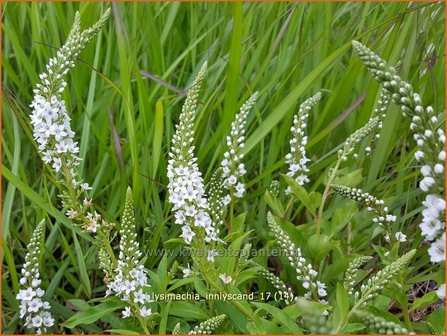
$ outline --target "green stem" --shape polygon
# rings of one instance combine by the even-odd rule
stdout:
[[[254,316],[252,312],[248,312],[238,301],[230,300],[229,302],[239,310],[247,317],[253,320]],[[210,286],[217,290],[221,293],[227,293],[227,292],[218,286],[213,280],[209,278],[206,272],[201,272],[202,277],[207,281],[207,282]]]
[[[336,174],[341,163],[341,157],[343,157],[343,155],[341,155],[339,159],[337,161],[333,169],[332,170],[327,182],[326,187],[323,193],[318,212],[315,222],[316,222],[316,234],[319,235],[321,230],[321,222],[323,214],[324,207],[327,197],[328,197],[331,186],[332,183],[335,178]]]
[[[74,209],[73,210],[77,212],[80,220],[87,225],[88,221],[84,213],[84,209],[80,206],[78,197],[77,196],[76,190],[73,184],[72,179],[69,168],[65,163],[61,156],[62,165],[69,197],[70,197],[71,203]],[[101,242],[103,246],[109,255],[112,261],[113,267],[116,268],[117,266],[117,261],[109,241],[106,236],[102,235],[101,238]]]

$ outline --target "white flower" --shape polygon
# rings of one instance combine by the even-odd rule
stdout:
[[[441,164],[436,164],[434,167],[434,172],[437,174],[442,174],[444,171],[444,166]]]
[[[258,95],[256,91],[241,107],[239,113],[237,113],[234,120],[231,125],[230,135],[226,137],[228,149],[224,154],[224,158],[221,163],[221,167],[223,168],[223,172],[222,176],[224,180],[224,187],[230,191],[232,195],[238,198],[242,197],[245,190],[244,184],[239,180],[246,172],[245,165],[241,162],[243,156],[237,153],[240,149],[244,147],[245,137],[245,125],[248,114],[255,103]],[[240,185],[244,186],[244,192],[242,189]]]
[[[188,266],[182,271],[183,273],[183,278],[189,277],[191,275],[192,271],[191,271],[189,263],[188,262]]]
[[[401,232],[396,232],[395,237],[397,241],[401,242],[405,242],[406,240],[406,235]]]
[[[441,284],[443,285],[440,285],[436,291],[437,296],[441,299],[445,299],[446,295],[446,291],[445,284]]]
[[[219,277],[222,281],[224,284],[228,284],[232,282],[233,279],[232,278],[230,275],[222,274],[220,274]]]
[[[215,249],[211,249],[213,250],[208,251],[207,260],[213,262],[214,262],[214,258],[219,255],[218,251]]]
[[[435,263],[439,263],[440,262],[445,261],[445,231],[442,236],[433,243],[428,250],[430,257],[431,262]]]
[[[43,320],[41,316],[39,315],[34,316],[31,320],[31,325],[36,328],[38,328],[42,326]]]
[[[31,312],[35,312],[37,313],[43,305],[41,299],[37,298],[28,302],[28,311]]]
[[[193,232],[189,226],[183,226],[182,229],[182,234],[179,236],[182,237],[187,244],[190,244],[194,236],[196,235],[195,232]]]
[[[419,161],[425,157],[425,153],[421,151],[416,151],[414,155],[416,160]]]
[[[125,308],[122,312],[123,318],[128,318],[131,314],[131,308],[129,307],[125,307]]]
[[[294,178],[298,184],[303,185],[310,181],[305,173],[309,171],[306,163],[310,161],[306,156],[305,146],[307,143],[307,136],[304,136],[306,127],[306,122],[309,110],[320,100],[322,94],[318,93],[304,102],[300,106],[298,113],[294,117],[293,125],[291,128],[292,139],[290,141],[290,152],[286,156],[286,161],[289,165],[289,169],[287,175]],[[291,189],[287,187],[286,194],[290,194]]]
[[[430,176],[426,176],[421,180],[419,185],[422,191],[427,192],[430,188],[431,187],[435,184],[435,182],[434,178]]]
[[[152,314],[152,310],[150,308],[146,308],[146,306],[142,306],[140,310],[140,314],[143,318],[151,315]]]

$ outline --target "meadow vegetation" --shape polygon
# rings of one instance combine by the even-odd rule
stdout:
[[[445,333],[445,3],[389,3],[2,3],[2,333],[225,334],[286,334]]]

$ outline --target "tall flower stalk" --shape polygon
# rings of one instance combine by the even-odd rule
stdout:
[[[286,162],[289,166],[287,175],[295,179],[295,180],[299,185],[303,185],[309,182],[309,178],[306,174],[309,170],[306,163],[310,161],[307,157],[305,147],[307,143],[308,137],[306,134],[307,122],[310,109],[321,99],[321,94],[319,91],[318,93],[304,101],[300,106],[298,113],[294,117],[293,125],[291,128],[292,139],[290,141],[290,152],[286,156]],[[289,186],[284,193],[290,194],[291,190]]]
[[[427,240],[433,242],[428,251],[432,262],[445,262],[445,256],[445,176],[444,172],[445,158],[445,134],[441,126],[443,122],[441,114],[435,113],[431,106],[424,106],[420,95],[414,92],[412,85],[400,78],[394,68],[390,66],[381,58],[360,42],[352,41],[354,50],[377,81],[381,82],[383,86],[391,95],[392,101],[401,107],[404,117],[411,119],[410,128],[413,132],[417,147],[414,157],[421,166],[420,170],[422,175],[419,185],[420,189],[427,195],[422,203],[424,207],[420,227],[422,233]]]
[[[325,190],[324,190],[315,220],[316,224],[316,233],[319,234],[321,229],[321,224],[325,203],[330,191],[331,186],[337,175],[338,170],[343,162],[348,160],[349,155],[351,155],[358,144],[362,141],[369,135],[375,132],[377,129],[382,127],[381,123],[388,103],[387,95],[382,92],[379,100],[378,105],[374,111],[372,116],[364,126],[357,130],[344,141],[343,146],[338,152],[338,158],[333,168],[331,168]]]
[[[147,305],[152,301],[150,295],[146,293],[146,289],[150,287],[144,266],[140,264],[140,258],[142,254],[140,250],[136,232],[134,211],[132,189],[127,188],[125,206],[121,222],[120,237],[120,247],[118,265],[114,272],[113,279],[108,285],[107,295],[114,294],[127,304],[126,308],[121,312],[124,318],[135,316],[140,322],[145,332],[148,333],[146,325],[147,318],[153,313]]]
[[[311,298],[323,304],[327,304],[324,298],[326,297],[327,293],[325,284],[317,280],[318,272],[314,270],[311,264],[303,255],[301,249],[294,244],[283,230],[279,227],[270,211],[267,215],[268,226],[275,236],[278,243],[284,251],[288,258],[290,264],[295,270],[297,274],[297,278],[301,283],[302,287],[307,291],[304,297],[307,298]]]
[[[219,229],[215,227],[212,218],[208,212],[209,208],[208,200],[205,195],[204,184],[202,176],[197,164],[197,159],[194,154],[194,123],[199,92],[207,70],[207,63],[205,62],[199,72],[192,86],[189,90],[179,118],[179,122],[176,126],[176,131],[172,139],[172,146],[169,155],[170,159],[168,163],[167,173],[169,181],[168,187],[169,195],[169,200],[173,205],[173,209],[175,216],[175,223],[181,225],[182,229],[182,234],[180,235],[188,246],[195,238],[199,241],[203,240],[207,243],[218,240]]]
[[[25,257],[25,261],[21,271],[22,277],[19,282],[22,287],[16,297],[20,301],[19,310],[20,308],[19,317],[25,321],[24,326],[30,329],[34,329],[37,334],[46,333],[50,327],[54,326],[54,319],[49,311],[51,307],[48,301],[44,301],[43,297],[46,292],[40,287],[41,283],[39,268],[39,256],[41,253],[41,241],[44,235],[45,226],[45,222],[43,219],[37,226],[27,247],[28,252]]]
[[[33,127],[33,134],[43,161],[54,170],[56,174],[60,174],[65,189],[60,195],[66,215],[85,230],[98,235],[100,247],[109,254],[115,264],[114,257],[109,242],[109,237],[113,224],[106,222],[101,215],[92,209],[93,203],[86,193],[93,188],[80,177],[78,168],[80,161],[78,143],[75,139],[75,133],[71,128],[70,123],[71,119],[67,112],[66,102],[61,97],[67,83],[64,79],[70,69],[75,66],[75,62],[82,50],[99,32],[111,13],[109,8],[93,26],[81,31],[80,24],[81,24],[79,11],[75,16],[75,21],[64,45],[57,51],[56,56],[51,58],[46,66],[46,72],[39,74],[41,82],[37,84],[31,106],[33,110],[31,116],[31,123]]]
[[[355,201],[365,205],[368,211],[374,214],[373,222],[377,224],[380,227],[384,229],[385,233],[385,239],[389,242],[391,235],[391,224],[396,221],[396,216],[389,213],[388,207],[384,205],[385,203],[383,200],[379,199],[368,193],[364,192],[360,189],[356,188],[352,188],[340,185],[335,184],[331,186],[337,193],[346,198],[351,199]]]
[[[258,96],[258,92],[255,92],[241,107],[239,113],[235,115],[235,120],[232,122],[230,134],[226,138],[228,149],[224,154],[224,158],[221,163],[223,180],[224,187],[229,190],[231,197],[242,198],[245,192],[245,185],[241,179],[246,172],[244,163],[242,162],[243,154],[237,154],[238,150],[244,147],[245,141],[245,127],[248,114],[256,102]]]

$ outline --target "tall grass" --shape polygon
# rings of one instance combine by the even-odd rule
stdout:
[[[180,228],[173,225],[167,198],[167,155],[184,94],[205,59],[210,66],[195,127],[198,162],[207,182],[220,163],[231,122],[240,105],[255,91],[260,92],[254,113],[249,114],[246,148],[247,196],[237,204],[238,211],[246,213],[246,230],[255,229],[253,246],[264,246],[269,240],[266,228],[267,205],[262,195],[283,170],[284,157],[288,150],[289,130],[300,102],[318,90],[322,90],[323,98],[310,115],[308,154],[311,159],[310,172],[312,190],[323,189],[327,169],[336,159],[337,146],[368,120],[379,95],[378,87],[351,50],[351,39],[364,41],[392,64],[400,63],[400,72],[436,111],[445,110],[445,4],[411,3],[112,3],[112,16],[97,39],[82,52],[79,63],[68,77],[69,85],[63,96],[71,110],[73,128],[79,137],[83,176],[93,187],[92,197],[106,219],[113,222],[120,216],[127,186],[133,185],[137,227],[143,251],[168,246],[170,238],[179,236]],[[3,333],[19,332],[17,311],[18,271],[25,255],[24,247],[37,223],[44,217],[48,218],[42,278],[48,284],[48,292],[59,300],[50,302],[57,313],[67,318],[105,290],[97,264],[97,247],[87,242],[93,239],[76,229],[57,207],[57,180],[53,172],[43,167],[33,142],[29,119],[32,89],[47,61],[67,35],[76,10],[80,10],[85,26],[93,23],[109,4],[103,3],[20,3],[2,2],[3,39],[2,134],[2,244]],[[403,119],[397,107],[391,106],[374,153],[370,157],[360,150],[358,158],[344,164],[351,170],[360,169],[362,189],[384,196],[393,209],[403,206],[417,208],[419,192],[408,121]],[[356,237],[349,248],[354,252],[372,250],[369,243],[372,228],[365,222],[352,228],[351,234]],[[405,231],[415,233],[410,247],[418,248],[422,240],[414,213],[403,213],[399,225],[406,225]],[[345,248],[346,233],[334,231],[329,239]],[[76,332],[101,332],[103,325],[81,325]],[[157,269],[160,257],[148,257],[145,264],[148,269]],[[324,274],[327,281],[341,273],[333,264]],[[410,280],[415,282],[427,279],[428,272]],[[337,198],[332,205],[333,212],[343,200]],[[284,277],[293,281],[294,277],[287,269]],[[257,260],[265,266],[268,257]],[[260,280],[259,289],[268,286]],[[300,205],[294,211],[299,215]]]

